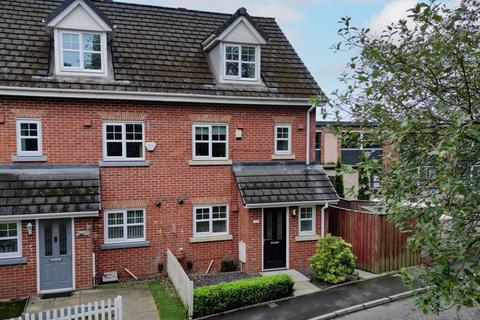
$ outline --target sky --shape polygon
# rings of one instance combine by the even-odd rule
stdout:
[[[407,10],[415,5],[416,0],[120,0],[118,1],[173,7],[231,13],[235,12],[239,7],[245,7],[251,15],[274,17],[320,86],[327,95],[340,86],[338,78],[353,53],[337,53],[331,49],[340,39],[336,32],[340,26],[338,22],[341,17],[350,16],[354,25],[360,27],[370,27],[374,30],[382,30],[386,25],[407,15]]]

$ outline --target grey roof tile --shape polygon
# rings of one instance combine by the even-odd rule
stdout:
[[[0,215],[21,215],[25,214],[64,213],[86,211],[98,211],[100,207],[99,166],[78,165],[0,165]]]
[[[229,86],[216,84],[201,43],[227,22],[233,15],[217,13],[124,3],[108,1],[90,1],[116,28],[111,38],[111,48],[114,70],[114,80],[92,82],[87,80],[77,79],[67,82],[59,78],[50,77],[50,68],[51,34],[42,21],[64,3],[58,0],[0,0],[0,85],[45,88],[84,89],[218,95],[289,98],[305,98],[315,95],[323,95],[321,90],[273,18],[251,17],[256,27],[269,37],[269,41],[262,48],[261,76],[266,88],[261,88],[254,86]]]
[[[311,165],[307,166],[303,163],[295,162],[277,163],[279,162],[265,162],[263,163],[234,163],[233,170],[240,192],[244,205],[272,203],[295,202],[313,202],[336,201],[339,199],[333,186],[330,180],[320,165]]]

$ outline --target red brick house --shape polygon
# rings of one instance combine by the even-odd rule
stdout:
[[[316,240],[328,231],[326,207],[339,199],[322,168],[313,162],[315,115],[308,97],[323,94],[273,18],[252,17],[242,8],[232,15],[103,1],[75,0],[2,0],[0,8],[0,177],[0,298],[67,291],[89,287],[107,271],[116,271],[120,277],[128,277],[125,268],[141,278],[161,272],[167,247],[174,251],[183,249],[194,270],[205,270],[212,259],[215,270],[224,256],[234,257],[246,271],[305,267],[309,256],[314,253]]]

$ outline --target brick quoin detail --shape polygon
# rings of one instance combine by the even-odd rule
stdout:
[[[0,114],[5,116],[5,122],[0,124],[0,164],[12,164],[12,155],[16,155],[16,134],[15,121],[20,115],[35,115],[42,120],[43,152],[48,158],[47,164],[75,163],[80,164],[96,164],[103,160],[102,141],[102,121],[127,119],[132,120],[145,119],[145,141],[155,141],[157,146],[154,152],[145,151],[145,158],[151,164],[147,167],[101,167],[101,200],[111,208],[136,204],[143,204],[146,210],[146,239],[151,246],[139,248],[102,250],[101,246],[104,242],[104,219],[102,210],[99,217],[75,219],[75,257],[76,289],[92,287],[93,265],[94,261],[97,279],[106,271],[117,271],[121,279],[130,277],[123,269],[128,269],[141,278],[157,274],[165,262],[165,254],[167,247],[173,251],[184,247],[188,259],[193,262],[193,271],[205,270],[213,258],[213,269],[218,270],[223,256],[238,257],[238,241],[245,241],[247,248],[247,261],[243,270],[257,272],[262,269],[262,218],[261,209],[248,210],[243,207],[232,171],[230,166],[190,166],[188,161],[192,159],[192,123],[196,121],[229,122],[229,159],[235,161],[272,161],[271,156],[274,152],[274,129],[279,120],[292,124],[292,154],[296,154],[296,161],[305,161],[306,135],[306,112],[309,107],[233,105],[219,105],[150,102],[39,98],[0,97]],[[36,293],[36,234],[28,236],[23,222],[23,254],[27,259],[27,263],[22,265],[0,266],[0,297],[18,297]],[[193,235],[193,206],[203,202],[209,204],[219,201],[228,201],[230,209],[229,230],[234,239],[223,241],[191,243],[190,239]],[[290,267],[305,267],[307,258],[315,252],[315,241],[295,242],[297,231],[296,218],[290,217]],[[311,117],[311,155],[313,159],[315,117]],[[243,129],[242,139],[235,140],[235,131],[238,127]],[[316,232],[320,233],[320,207],[318,207]],[[89,236],[77,236],[78,230],[90,230]],[[186,198],[182,205],[177,202],[182,197]],[[97,258],[92,262],[92,252]],[[161,203],[160,207],[155,206],[156,201]],[[252,222],[259,219],[258,225]]]

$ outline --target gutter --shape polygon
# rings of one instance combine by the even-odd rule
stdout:
[[[327,205],[331,203],[335,204],[338,203],[338,200],[334,200],[330,201],[307,201],[289,202],[267,203],[251,204],[247,204],[243,206],[247,209],[264,208],[284,207],[289,206],[313,205],[319,205],[323,204],[327,206],[322,209],[322,210],[329,206]]]
[[[310,106],[309,98],[286,98],[264,97],[230,96],[219,96],[203,94],[188,94],[172,93],[124,91],[104,90],[61,89],[51,88],[40,88],[20,87],[0,86],[0,95],[9,96],[45,97],[62,98],[102,99],[115,100],[137,100],[167,102],[184,102],[199,103],[222,104],[244,104],[298,106]]]
[[[49,219],[67,218],[78,217],[98,217],[100,211],[86,211],[84,212],[80,212],[60,213],[56,213],[34,214],[12,215],[4,215],[0,216],[0,221],[25,220]]]

